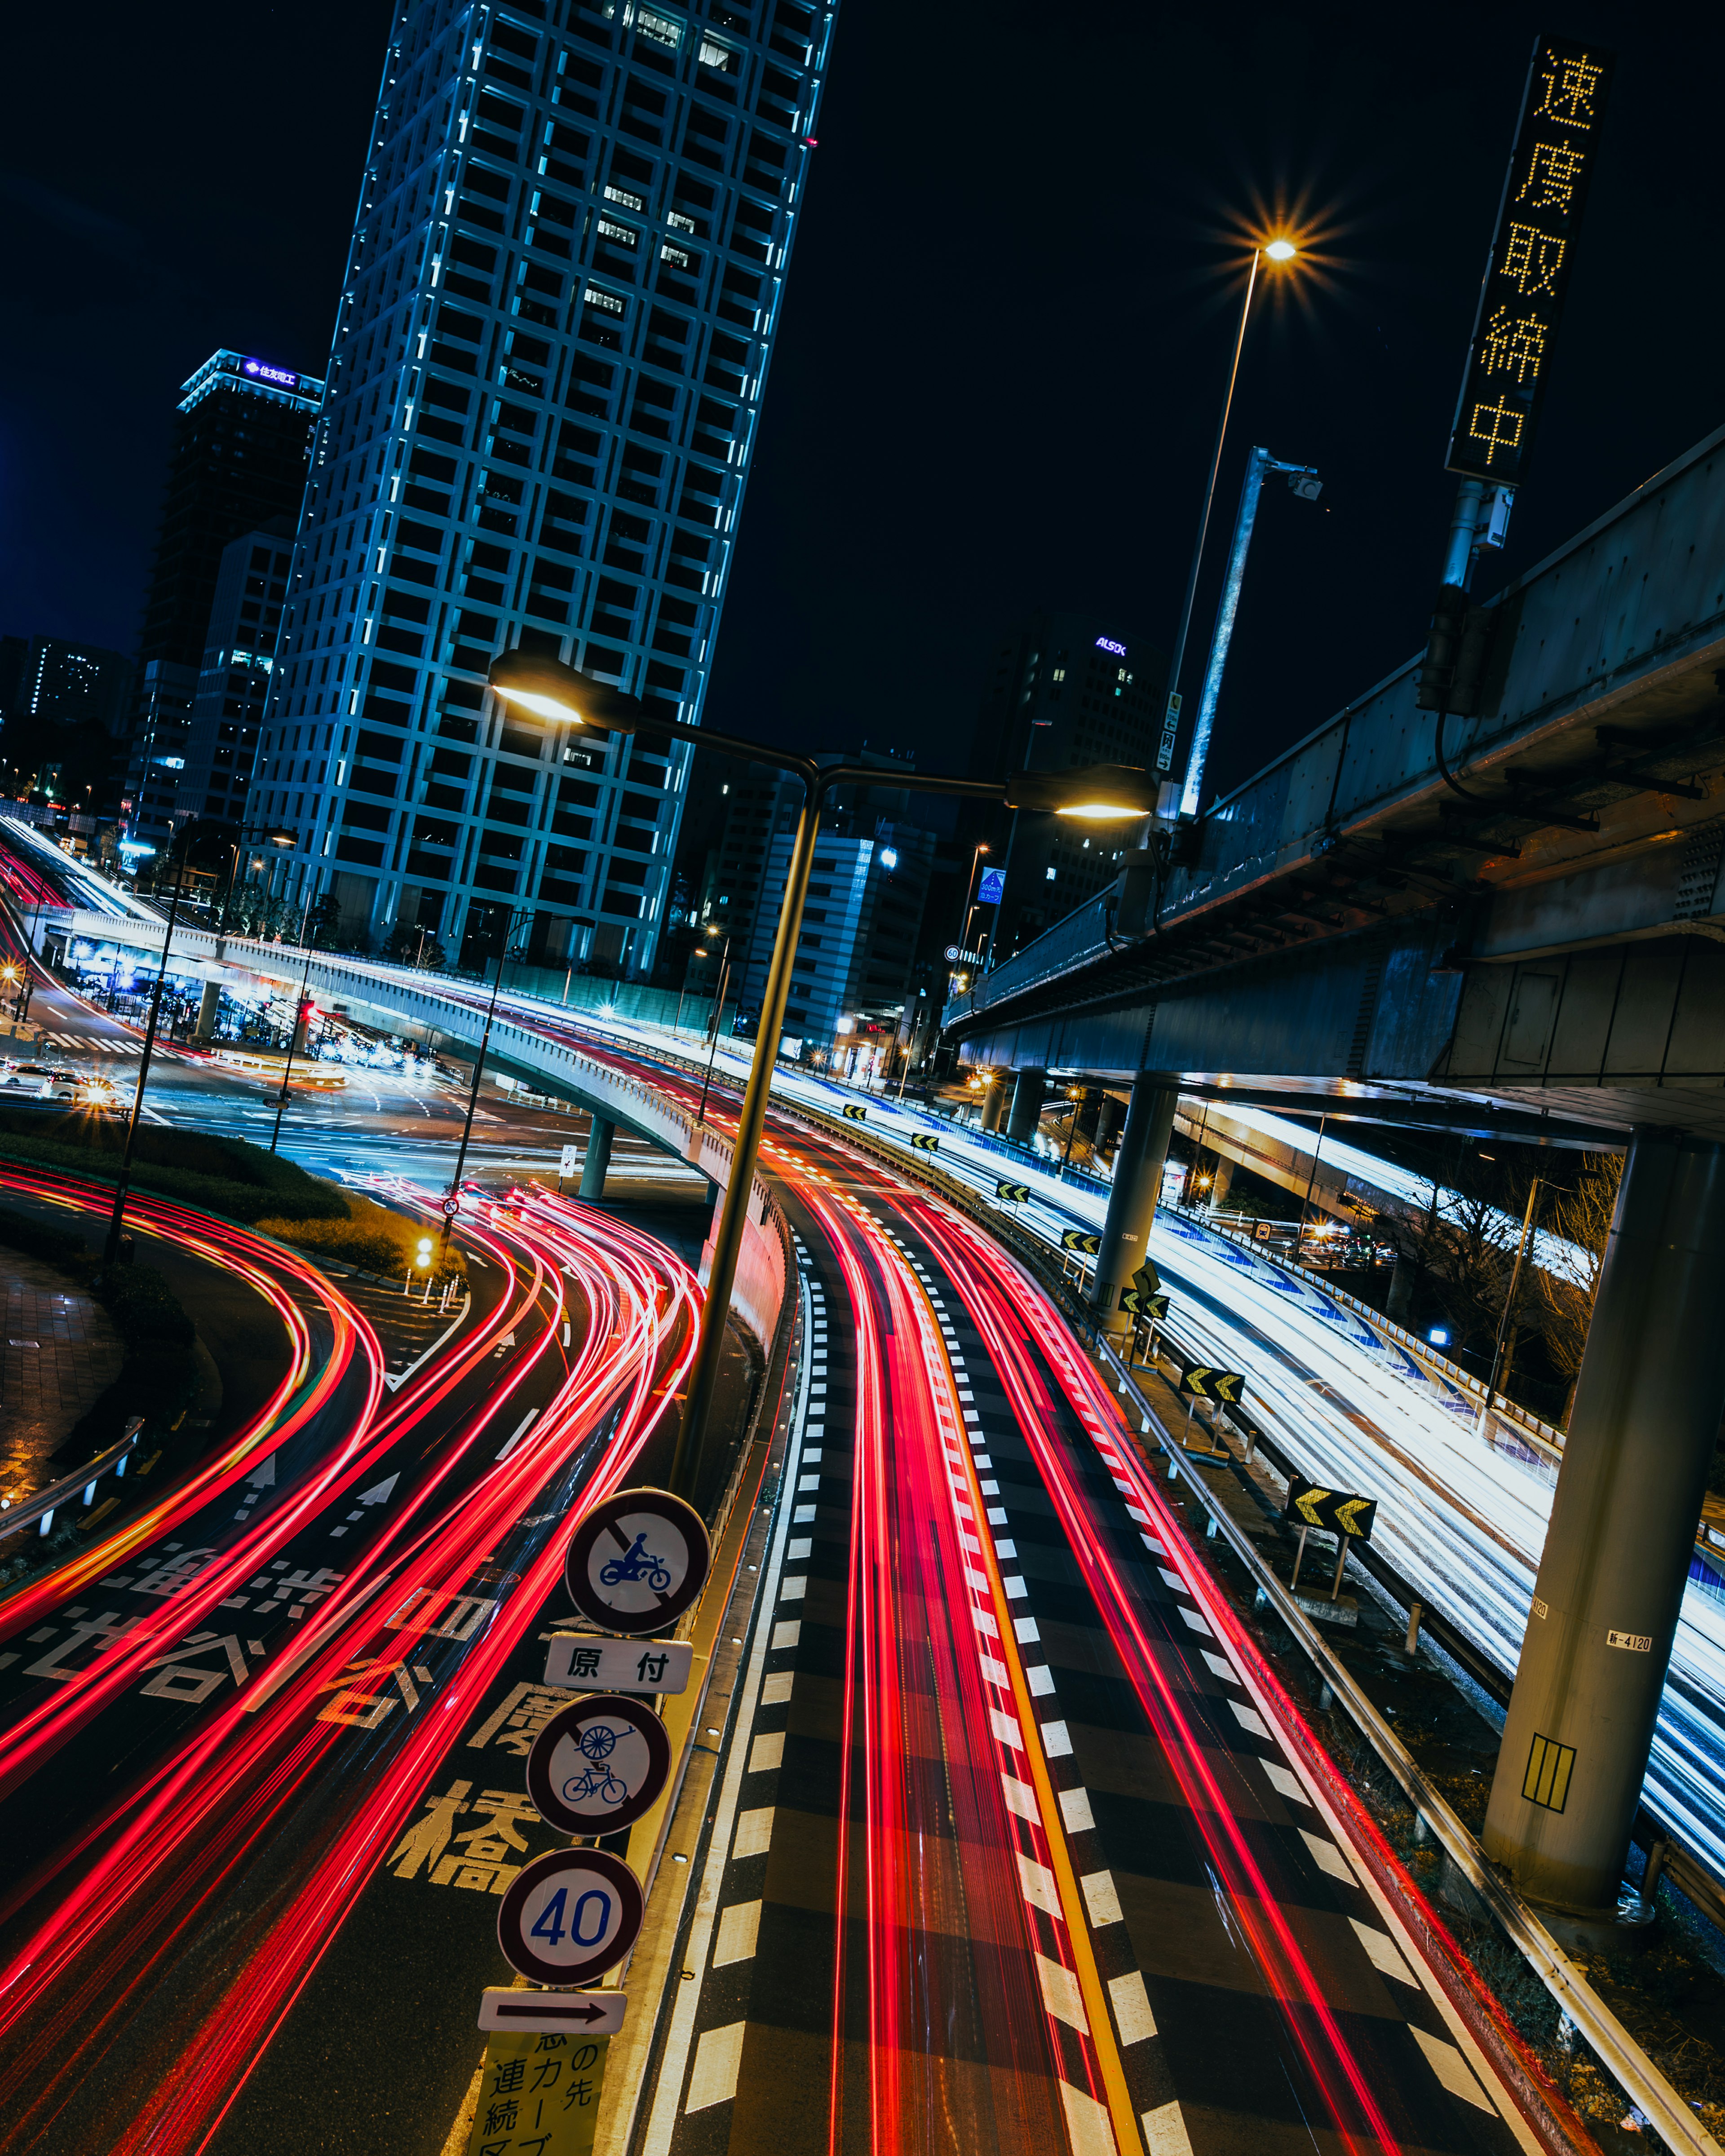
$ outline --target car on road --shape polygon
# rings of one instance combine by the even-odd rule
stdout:
[[[61,1072],[47,1065],[8,1060],[0,1065],[0,1088],[42,1097],[50,1085],[64,1079],[70,1088],[64,1096],[70,1098],[75,1091],[76,1081],[73,1074]]]

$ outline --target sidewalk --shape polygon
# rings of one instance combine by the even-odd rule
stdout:
[[[0,1328],[0,1495],[16,1502],[49,1486],[60,1471],[50,1465],[50,1456],[121,1369],[124,1349],[113,1324],[97,1303],[55,1269],[0,1246],[0,1292],[4,1297],[4,1323]]]

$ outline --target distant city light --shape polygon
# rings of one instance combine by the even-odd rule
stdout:
[[[896,850],[890,847],[881,848],[879,857],[881,867],[890,872],[898,866],[899,856]]]
[[[1428,1337],[1430,1343],[1440,1346],[1448,1346],[1450,1342],[1450,1332],[1442,1326],[1434,1326],[1429,1332]]]

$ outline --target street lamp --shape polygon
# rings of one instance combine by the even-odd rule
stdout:
[[[529,906],[511,910],[506,920],[499,941],[496,972],[493,983],[480,1043],[477,1051],[460,1145],[444,1209],[444,1225],[439,1244],[439,1271],[446,1255],[459,1201],[461,1181],[473,1124],[485,1055],[487,1051],[511,939],[519,921],[533,920],[536,910]]]
[[[1169,664],[1163,732],[1163,752],[1171,758],[1180,711],[1179,680],[1207,531],[1250,314],[1262,262],[1282,268],[1296,259],[1298,246],[1286,235],[1277,235],[1254,248],[1203,500],[1195,542]]]
[[[104,1251],[104,1265],[113,1265],[118,1253],[129,1187],[135,1142],[157,1028],[170,953],[196,819],[190,819],[178,831],[180,860],[165,929],[162,960],[152,990],[133,1103],[128,1123],[109,1233]],[[289,847],[297,844],[297,834],[283,829],[269,833],[270,842]],[[167,859],[172,864],[175,848],[171,838]]]
[[[550,658],[517,649],[500,654],[490,667],[489,685],[500,697],[548,720],[665,736],[779,768],[800,780],[803,793],[759,1017],[753,1058],[739,1116],[731,1173],[715,1236],[700,1337],[670,1476],[672,1489],[691,1497],[699,1488],[703,1446],[723,1354],[724,1329],[740,1252],[823,805],[835,787],[879,783],[879,769],[840,762],[829,765],[669,717],[624,691]],[[1017,773],[1003,783],[905,772],[894,775],[895,789],[942,793],[1070,815],[1140,819],[1152,812],[1155,783],[1144,771],[1110,766],[1055,773]]]
[[[727,989],[732,935],[727,932],[721,951],[719,974],[709,1025],[709,1053],[696,1122],[704,1125],[706,1108],[721,1024],[725,996]],[[696,959],[703,959],[711,955],[711,947],[696,951]],[[718,932],[716,925],[704,932],[710,935]]]

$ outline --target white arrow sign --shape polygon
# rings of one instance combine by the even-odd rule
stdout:
[[[536,1992],[501,1988],[485,1990],[477,2025],[483,2030],[508,2030],[528,2033],[577,2033],[591,2037],[610,2035],[622,2030],[628,1998],[621,1990]]]

